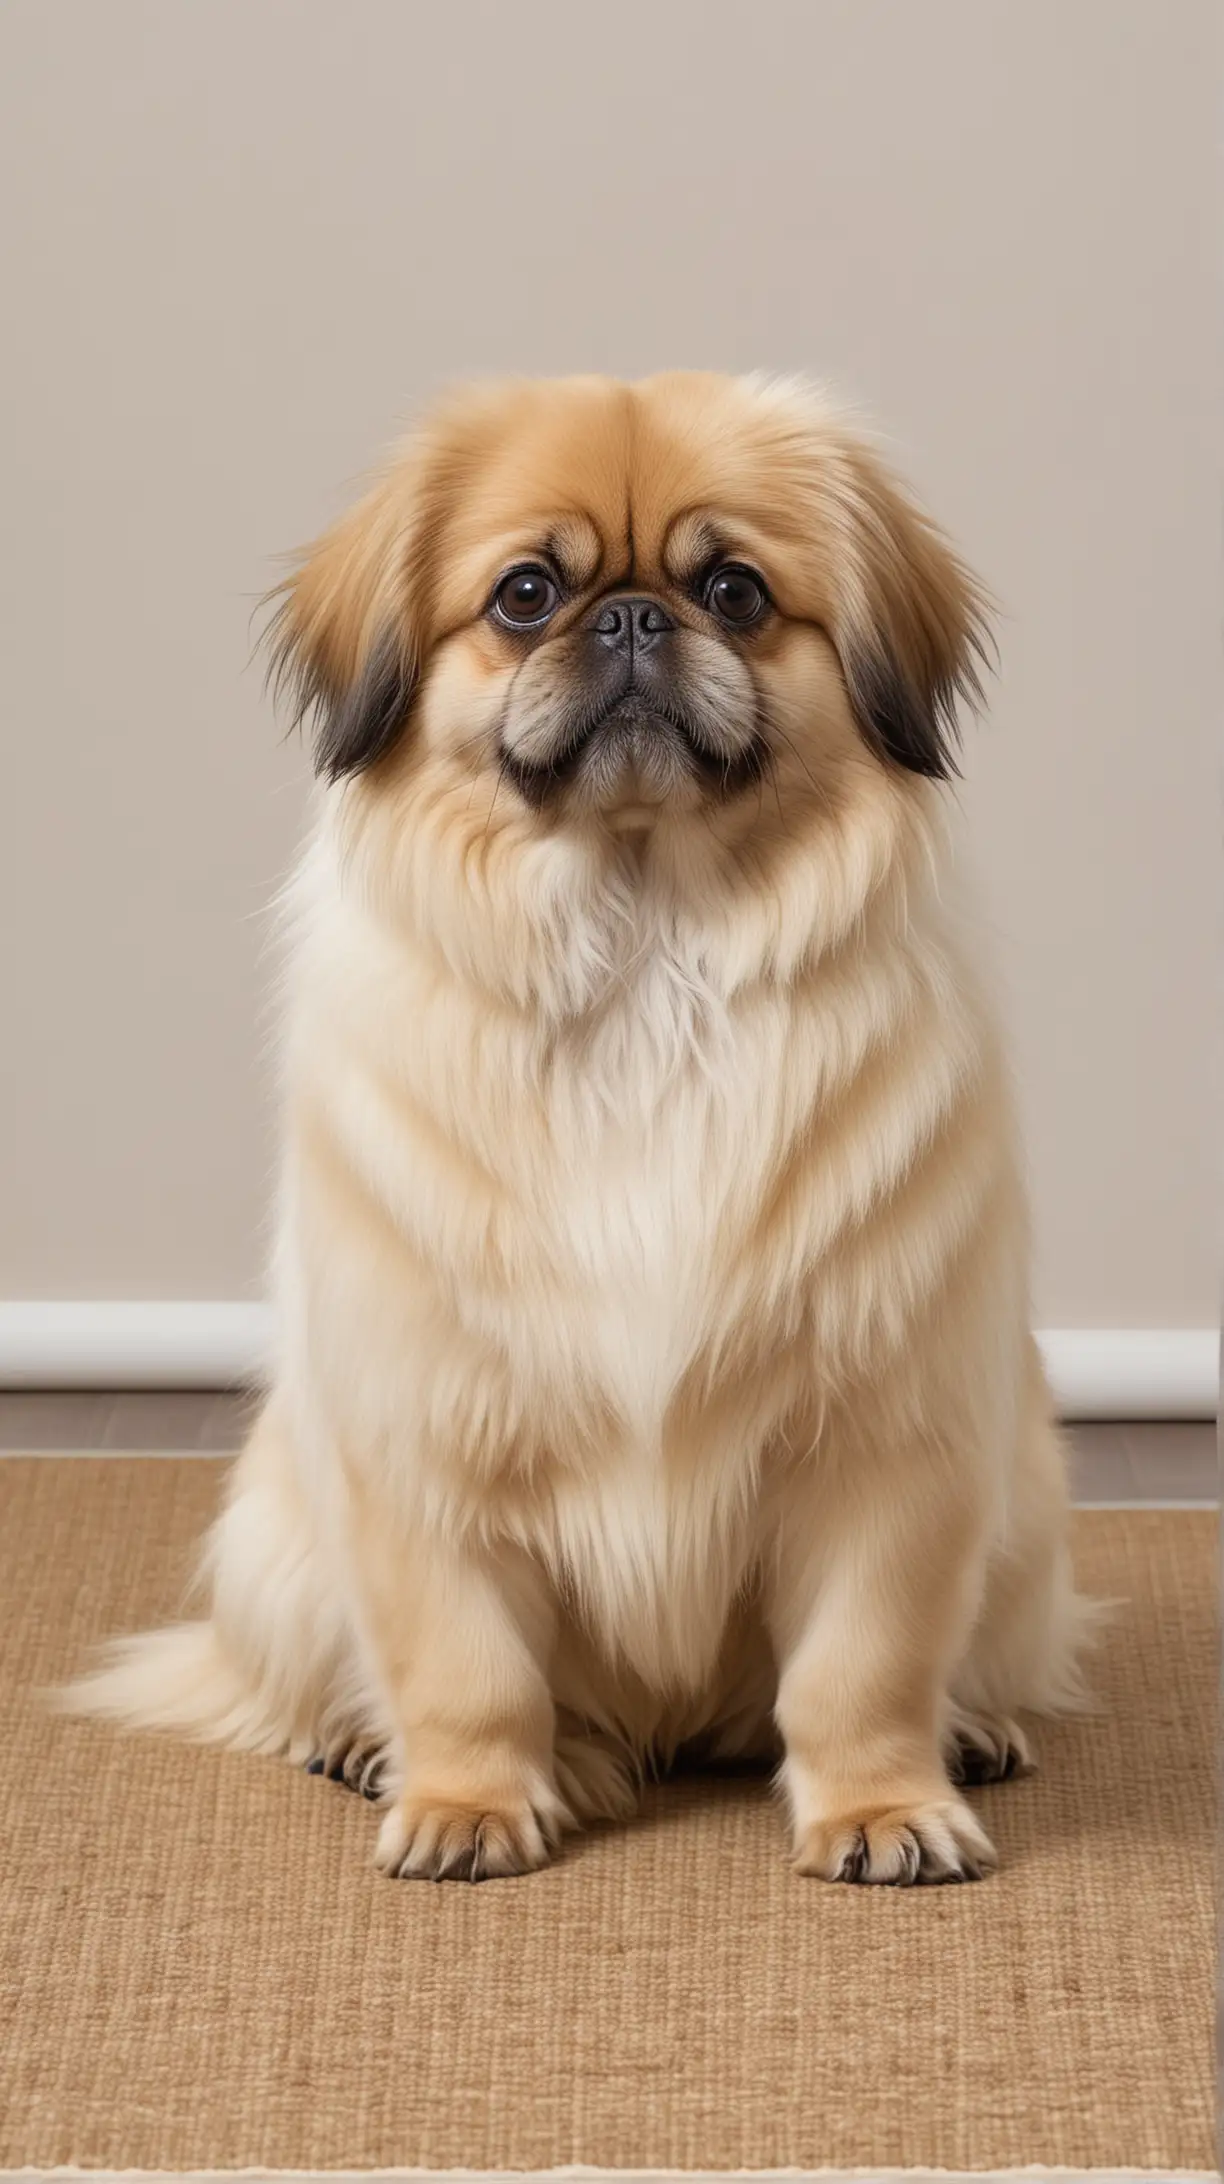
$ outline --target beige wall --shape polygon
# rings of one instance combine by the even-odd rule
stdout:
[[[1005,602],[1002,682],[964,794],[1002,964],[1031,1148],[1041,1247],[1038,1316],[1046,1325],[1208,1324],[1216,1318],[1220,628],[1217,73],[1210,0],[562,0],[454,0],[5,0],[0,19],[5,424],[4,1091],[0,1293],[11,1297],[242,1296],[257,1288],[270,1155],[260,908],[289,862],[302,820],[305,765],[279,738],[248,657],[248,615],[274,560],[332,513],[407,407],[447,375],[501,369],[799,366],[838,380],[890,427],[898,455]]]

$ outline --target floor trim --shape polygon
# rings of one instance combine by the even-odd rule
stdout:
[[[263,1304],[226,1301],[15,1301],[0,1302],[0,1388],[79,1389],[226,1388],[257,1376],[270,1347],[271,1317]],[[1061,1416],[1068,1420],[1212,1419],[1218,1414],[1220,1337],[1215,1329],[1063,1329],[1038,1332]]]
[[[238,1448],[177,1447],[169,1444],[155,1448],[93,1445],[45,1447],[0,1446],[0,1468],[8,1461],[32,1462],[98,1461],[153,1462],[165,1461],[194,1462],[224,1466],[232,1463]],[[1121,1512],[1167,1514],[1220,1514],[1220,1497],[1158,1495],[1105,1499],[1079,1499],[1072,1488],[1071,1506],[1077,1514],[1089,1516]],[[0,2168],[0,2184],[11,2173]]]
[[[1062,1417],[1068,1420],[1212,1419],[1218,1415],[1220,1381],[1220,1336],[1215,1329],[1050,1329],[1037,1335]]]
[[[270,1314],[261,1303],[222,1301],[6,1301],[0,1302],[0,1389],[224,1389],[258,1377],[270,1346]]]
[[[1087,1500],[1075,1499],[1073,1494],[1073,1506],[1082,1513],[1141,1512],[1179,1513],[1218,1512],[1220,1507],[1219,1497],[1198,1497],[1162,1498],[1155,1496],[1148,1498],[1140,1496],[1100,1500]],[[61,1454],[72,1454],[69,1450]]]

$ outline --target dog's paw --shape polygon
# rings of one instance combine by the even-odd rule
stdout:
[[[982,1785],[1021,1777],[1035,1771],[1036,1763],[1024,1731],[1011,1717],[975,1712],[955,1706],[950,1717],[947,1765],[953,1783],[967,1785]]]
[[[379,1802],[387,1788],[389,1769],[389,1754],[383,1745],[359,1740],[350,1745],[334,1747],[327,1752],[315,1752],[306,1763],[307,1772],[342,1784],[370,1801]]]
[[[831,1881],[897,1886],[975,1880],[994,1870],[998,1860],[992,1844],[968,1806],[956,1795],[912,1804],[874,1805],[807,1823],[796,1845],[795,1870]]]
[[[402,1796],[385,1815],[379,1834],[375,1860],[378,1869],[390,1878],[476,1881],[527,1873],[547,1864],[559,1840],[564,1818],[559,1807],[542,1810],[528,1802],[494,1808],[490,1805],[433,1802]]]

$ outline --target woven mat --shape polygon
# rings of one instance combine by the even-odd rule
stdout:
[[[1096,1512],[1077,1518],[1082,1580],[1097,1593],[1128,1596],[1098,1677],[1108,1714],[1042,1734],[1039,1776],[977,1794],[1004,1866],[986,1885],[902,1892],[827,1887],[789,1873],[778,1815],[760,1784],[665,1786],[635,1827],[588,1836],[548,1873],[474,1888],[386,1883],[371,1871],[374,1813],[342,1789],[273,1763],[49,1720],[30,1692],[76,1666],[93,1638],[170,1612],[222,1475],[208,1460],[107,1457],[0,1461],[0,1857],[0,2166],[189,2169],[540,2168],[576,2163],[631,2169],[1210,2167],[1216,1641],[1214,1518],[1202,1512]]]

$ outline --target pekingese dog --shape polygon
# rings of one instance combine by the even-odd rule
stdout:
[[[958,703],[975,701],[988,641],[980,590],[863,438],[821,397],[792,383],[675,373],[628,385],[597,378],[482,386],[447,399],[285,585],[272,636],[279,677],[315,725],[321,807],[292,896],[274,1378],[205,1553],[208,1619],[126,1641],[73,1698],[94,1712],[310,1763],[380,1797],[377,1863],[389,1875],[479,1880],[542,1866],[564,1830],[631,1814],[644,1770],[682,1761],[777,1764],[798,1870],[832,1880],[902,1884],[980,1877],[996,1859],[961,1786],[1031,1764],[1018,1714],[1073,1704],[1084,1625],[1067,1558],[1064,1462],[1028,1317],[1026,1211],[997,1032],[944,899],[939,785],[953,769]]]

